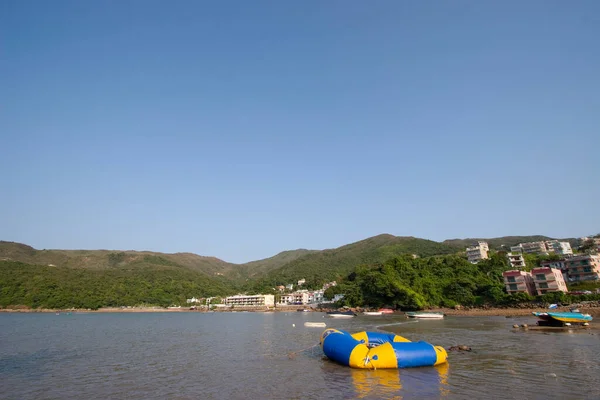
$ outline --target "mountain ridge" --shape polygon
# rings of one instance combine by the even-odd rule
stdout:
[[[230,263],[213,256],[204,256],[189,252],[166,253],[150,251],[126,250],[90,250],[36,249],[26,244],[0,240],[0,260],[10,260],[39,265],[58,265],[72,268],[101,269],[123,267],[131,263],[150,260],[146,257],[158,257],[158,264],[171,263],[210,276],[219,276],[234,282],[240,282],[267,276],[294,279],[305,271],[316,276],[328,277],[346,272],[353,266],[367,263],[382,262],[389,258],[402,254],[413,254],[422,257],[460,252],[477,240],[486,240],[492,249],[500,250],[525,241],[551,240],[553,238],[542,235],[518,236],[507,236],[495,238],[482,238],[448,239],[440,242],[409,236],[396,236],[385,233],[334,248],[319,250],[299,249],[282,251],[271,257],[240,264]],[[578,239],[565,239],[572,242]]]

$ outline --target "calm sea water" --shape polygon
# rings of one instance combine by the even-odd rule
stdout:
[[[367,317],[362,316],[349,320],[330,319],[319,313],[146,313],[0,314],[0,399],[286,399],[474,399],[491,398],[514,399],[600,399],[600,336],[595,332],[526,332],[510,328],[515,323],[534,322],[532,318],[510,319],[499,317],[451,317],[438,321],[412,321],[400,316]],[[449,365],[402,370],[355,370],[327,361],[317,345],[322,328],[304,328],[305,321],[326,322],[328,326],[351,331],[386,329],[414,340],[423,340],[446,347],[459,344],[471,345],[473,352],[450,353]]]

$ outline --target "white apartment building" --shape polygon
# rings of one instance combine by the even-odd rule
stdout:
[[[535,242],[521,243],[520,245],[522,249],[523,252],[527,254],[546,254],[548,253],[548,249],[546,245],[546,242],[542,241],[538,241],[540,242]]]
[[[487,242],[480,241],[475,245],[466,249],[466,254],[469,262],[475,264],[481,260],[488,258],[488,254],[489,248]]]
[[[302,291],[298,291],[293,293],[282,295],[280,297],[280,304],[289,304],[287,305],[296,304],[309,304],[309,292],[305,290]]]
[[[524,253],[529,254],[545,254],[554,253],[560,255],[569,255],[573,254],[570,243],[566,242],[560,242],[557,240],[551,240],[549,241],[543,241],[523,243],[519,245]],[[512,246],[511,249],[512,252]]]
[[[509,263],[512,268],[521,269],[525,267],[526,265],[523,255],[520,250],[520,246],[514,246],[512,247],[511,248],[511,252],[507,253],[507,256]]]
[[[478,246],[487,252],[489,252],[489,246],[487,242],[483,241],[477,241],[476,247],[477,246]]]
[[[315,290],[317,291],[309,292],[308,295],[308,303],[321,303],[324,299],[324,291],[322,290]]]
[[[274,306],[275,302],[274,295],[246,295],[239,294],[239,295],[231,296],[224,298],[224,305],[237,306]]]
[[[547,241],[546,244],[548,251],[553,252],[556,254],[561,255],[572,255],[573,253],[570,243],[566,242],[559,242],[558,240],[554,240],[552,241]]]

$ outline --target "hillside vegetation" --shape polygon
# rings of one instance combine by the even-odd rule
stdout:
[[[549,303],[570,304],[574,302],[586,300],[600,300],[600,295],[571,296],[560,292],[555,292],[533,297],[525,293],[509,295],[504,290],[502,272],[507,269],[504,255],[496,253],[490,259],[481,261],[477,264],[471,264],[462,257],[453,255],[420,259],[405,256],[397,257],[376,265],[359,267],[351,273],[339,285],[326,290],[326,296],[331,297],[338,292],[346,294],[341,304],[350,306],[373,307],[389,306],[404,310],[418,310],[429,307],[444,307],[489,305],[494,306],[509,306],[533,301]]]
[[[90,308],[138,305],[142,304],[166,306],[172,304],[184,304],[186,298],[229,295],[244,291],[250,293],[272,293],[275,286],[307,280],[305,287],[311,289],[321,287],[323,283],[334,280],[342,283],[333,290],[343,290],[348,305],[364,305],[377,306],[385,304],[403,308],[481,304],[487,302],[498,304],[519,300],[519,296],[505,296],[500,273],[507,268],[504,252],[493,253],[490,259],[475,265],[468,263],[464,255],[465,248],[477,239],[461,239],[449,240],[442,243],[413,237],[398,237],[391,235],[380,235],[337,248],[319,251],[301,249],[283,252],[269,258],[244,264],[231,264],[213,257],[205,257],[190,253],[168,254],[144,251],[74,250],[38,250],[23,244],[0,241],[0,307],[23,305],[36,308]],[[545,236],[514,236],[486,240],[494,248],[508,247],[523,242],[550,239]],[[541,257],[526,255],[528,267],[538,265]]]
[[[233,281],[244,281],[267,273],[272,270],[277,269],[303,256],[319,252],[318,250],[296,249],[298,250],[284,251],[272,257],[243,264],[237,265],[228,271],[225,275]]]
[[[230,294],[234,291],[227,283],[177,265],[163,258],[155,256],[146,256],[140,260],[129,264],[127,268],[80,269],[61,266],[35,265],[12,261],[0,261],[0,306],[5,307],[23,305],[35,308],[73,308],[96,309],[100,307],[113,307],[146,304],[150,305],[167,306],[171,304],[185,304],[185,300],[193,296],[201,297],[226,294]],[[119,261],[118,253],[111,253],[118,255],[113,258],[116,265]]]
[[[215,257],[205,257],[190,253],[176,253],[172,254],[144,251],[77,250],[37,250],[30,246],[12,242],[0,241],[0,260],[6,260],[19,261],[24,263],[42,265],[50,265],[91,270],[96,269],[106,269],[123,268],[130,264],[136,264],[148,257],[158,257],[170,263],[212,276],[223,274],[235,267],[235,264],[228,263]]]
[[[249,285],[249,289],[256,292],[268,290],[276,285],[291,283],[303,278],[307,280],[307,287],[317,287],[328,281],[339,279],[345,276],[359,265],[366,265],[383,262],[399,255],[408,254],[423,257],[440,254],[450,254],[461,250],[458,247],[428,240],[411,237],[400,237],[384,234],[337,248],[310,253],[296,259],[270,272],[264,277]]]

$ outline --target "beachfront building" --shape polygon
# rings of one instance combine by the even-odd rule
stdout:
[[[541,295],[550,292],[567,292],[568,290],[561,270],[556,268],[544,267],[540,267],[531,269],[531,275],[535,284],[536,294]]]
[[[474,264],[478,263],[480,260],[487,259],[488,257],[489,246],[488,246],[487,242],[482,241],[478,241],[475,245],[466,248],[466,253],[468,261]]]
[[[223,304],[231,306],[243,306],[247,307],[256,306],[274,306],[275,304],[274,295],[245,295],[240,294],[232,296],[226,297]]]
[[[315,290],[317,291],[308,292],[308,303],[311,304],[315,304],[321,303],[324,299],[324,291],[322,290]]]
[[[512,245],[511,250],[507,255],[508,261],[511,267],[512,268],[519,269],[523,269],[526,265],[522,252],[522,248],[519,244],[519,246],[513,246]]]
[[[281,295],[280,298],[279,304],[285,305],[302,304],[309,304],[309,293],[307,290],[303,290],[292,293]]]
[[[600,280],[600,256],[596,255],[581,255],[579,256],[575,256],[570,258],[565,261],[566,264],[569,281]]]
[[[292,294],[281,294],[283,295],[279,296],[279,300],[278,304],[285,305],[292,304],[293,300],[293,298]]]
[[[190,299],[186,299],[186,303],[190,304],[193,303],[195,304],[204,302],[204,298],[197,298],[193,297]]]
[[[523,271],[519,270],[512,270],[508,271],[504,271],[503,276],[505,287],[508,294],[521,293],[526,293],[530,295],[535,295],[536,291],[535,283],[534,283],[532,275],[528,272]]]

